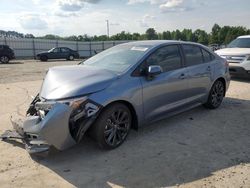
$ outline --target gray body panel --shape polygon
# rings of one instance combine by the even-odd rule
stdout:
[[[187,79],[182,79],[181,75],[183,74],[187,75],[187,68],[184,68],[177,70],[163,73],[156,77],[152,80],[148,80],[141,76],[141,80],[143,87],[143,93],[144,113],[146,121],[152,121],[160,116],[162,116],[167,112],[176,108],[187,102],[188,98],[189,98],[185,92],[188,88],[188,84]]]
[[[38,135],[38,139],[43,140],[44,140],[50,145],[54,145],[57,149],[62,150],[66,149],[72,146],[76,143],[75,141],[70,134],[69,129],[68,123],[70,114],[71,114],[72,109],[68,106],[64,104],[56,103],[54,106],[45,117],[43,120],[39,120],[38,116],[32,116],[27,118],[23,125],[23,129],[26,134],[31,134]]]
[[[117,75],[109,71],[92,67],[86,66],[61,66],[59,67],[54,67],[49,70],[43,83],[40,93],[40,97],[49,100],[55,100],[67,98],[71,98],[93,93],[102,90],[112,83],[113,80],[117,78]]]

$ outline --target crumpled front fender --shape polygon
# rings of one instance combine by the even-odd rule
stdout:
[[[39,135],[39,139],[40,138],[46,141],[49,145],[53,145],[55,147],[59,150],[64,150],[76,144],[76,142],[72,137],[70,133],[69,126],[69,120],[72,110],[70,107],[64,104],[60,103],[56,103],[53,107],[44,118],[45,119],[39,120],[41,119],[37,116],[31,116],[27,118],[24,122],[23,127],[24,132],[30,134],[28,133]]]

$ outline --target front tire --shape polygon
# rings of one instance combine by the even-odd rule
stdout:
[[[129,132],[131,126],[132,120],[131,112],[130,111],[126,105],[120,103],[116,103],[104,109],[93,126],[92,131],[92,135],[97,142],[100,147],[104,149],[113,149],[121,145],[125,140]]]
[[[225,88],[224,84],[221,80],[217,80],[213,85],[210,91],[209,96],[207,101],[204,105],[205,107],[210,109],[214,109],[218,108],[221,104],[223,100],[225,92]]]
[[[42,56],[41,55],[40,60],[45,62],[46,60],[47,62],[48,58],[47,56]]]
[[[0,63],[8,63],[9,61],[9,57],[4,55],[0,57]]]

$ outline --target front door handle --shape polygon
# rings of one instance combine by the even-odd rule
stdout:
[[[186,76],[183,72],[179,77],[179,79],[185,79],[186,77]]]

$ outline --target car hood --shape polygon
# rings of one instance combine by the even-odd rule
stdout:
[[[46,54],[50,52],[47,51],[44,51],[37,53],[37,55]]]
[[[97,68],[85,65],[75,65],[73,66],[62,66],[50,68],[46,76],[41,88],[40,95],[43,99],[50,100],[55,100],[76,97],[86,95],[92,93],[97,92],[104,89],[110,85],[113,81],[119,77],[112,72],[107,70]]]
[[[217,53],[219,55],[249,55],[250,53],[250,48],[223,48],[225,49],[221,49],[214,52]]]

